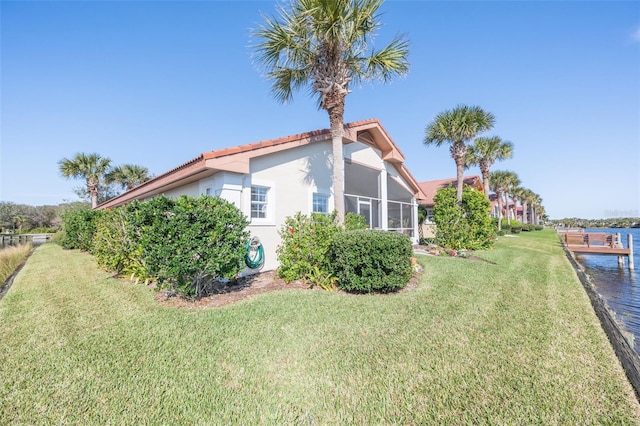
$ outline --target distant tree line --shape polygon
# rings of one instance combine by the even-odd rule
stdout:
[[[58,230],[61,225],[61,216],[65,211],[83,206],[86,207],[89,203],[78,202],[66,203],[58,205],[50,205],[34,206],[23,204],[18,204],[6,201],[0,201],[0,231],[3,233],[15,233],[28,232],[34,230],[41,232],[53,232]]]
[[[596,219],[567,218],[549,221],[554,225],[569,228],[640,228],[640,218],[636,217],[631,217],[627,218],[618,218]]]

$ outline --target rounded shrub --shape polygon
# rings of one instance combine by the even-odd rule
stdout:
[[[328,255],[333,274],[338,280],[337,286],[346,291],[360,293],[383,292],[383,293],[395,291],[405,287],[411,278],[412,270],[411,260],[412,252],[412,245],[410,239],[403,234],[390,232],[371,230],[353,230],[339,233],[335,235],[329,248]]]
[[[133,227],[139,234],[142,258],[149,274],[157,277],[160,288],[167,288],[175,291],[184,296],[199,298],[206,294],[208,285],[213,279],[222,278],[233,279],[243,267],[246,250],[245,245],[249,235],[246,229],[248,222],[240,210],[231,203],[219,197],[202,196],[198,198],[183,196],[173,199],[161,196],[139,204],[131,217]]]
[[[62,214],[63,228],[62,236],[59,241],[61,246],[67,249],[78,249],[90,252],[93,250],[93,241],[97,229],[96,227],[97,221],[101,214],[101,211],[92,210],[87,207],[81,207],[67,210]]]
[[[482,192],[471,189],[468,185],[464,187],[462,198],[462,202],[458,203],[456,189],[451,187],[439,189],[434,198],[435,206],[433,219],[437,226],[436,238],[439,245],[453,249],[466,249],[473,250],[489,248],[493,243],[496,231],[492,220],[489,216],[490,203]]]
[[[345,215],[344,226],[340,226],[336,219],[336,211],[329,215],[323,215],[315,212],[310,215],[303,215],[300,211],[292,217],[287,217],[279,232],[281,243],[277,249],[278,259],[280,263],[278,270],[279,276],[289,282],[299,279],[306,279],[312,282],[333,282],[328,259],[326,255],[334,235],[345,230],[367,229],[367,225],[363,216],[350,212]],[[329,288],[333,285],[318,284],[322,288]]]
[[[315,213],[308,216],[298,212],[292,217],[287,217],[279,232],[281,239],[281,244],[277,249],[278,260],[280,264],[277,274],[287,282],[305,278],[310,274],[314,273],[316,268],[320,271],[325,271],[327,263],[326,253],[335,234],[341,231],[335,220],[335,215],[328,216]]]

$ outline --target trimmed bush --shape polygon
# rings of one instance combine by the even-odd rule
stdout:
[[[93,241],[96,230],[96,224],[101,212],[93,210],[87,207],[80,207],[64,212],[61,216],[63,223],[63,234],[59,241],[60,245],[67,249],[78,249],[91,252],[93,248]]]
[[[110,210],[105,210],[97,221],[96,233],[93,244],[93,253],[98,264],[119,274],[126,274],[133,280],[147,282],[156,279],[149,272],[142,256],[143,250],[140,241],[140,233],[134,224],[139,202],[135,201],[125,206]]]
[[[456,189],[451,187],[439,189],[434,198],[435,206],[433,219],[437,226],[436,239],[440,246],[453,249],[467,249],[472,250],[489,248],[493,243],[496,231],[492,219],[489,215],[490,203],[482,192],[471,189],[468,185],[464,187],[461,204],[457,202]]]
[[[331,269],[328,264],[327,253],[334,235],[345,230],[367,229],[367,225],[363,216],[350,212],[345,215],[345,222],[344,229],[337,224],[335,211],[330,216],[314,213],[308,216],[299,212],[292,217],[287,217],[279,232],[281,239],[281,244],[277,249],[278,259],[280,263],[277,274],[288,282],[300,279],[306,279],[313,283],[317,281],[317,277],[323,276],[330,281],[331,277]]]
[[[128,223],[126,216],[126,212],[124,208],[117,208],[112,210],[105,210],[97,222],[94,243],[93,253],[98,264],[118,273],[122,273],[127,263],[127,260],[134,244],[131,240],[130,235],[127,231]]]
[[[281,239],[281,244],[277,249],[278,259],[280,263],[277,274],[286,281],[290,282],[299,279],[306,279],[308,275],[316,272],[315,267],[324,272],[328,270],[326,255],[334,235],[341,231],[335,220],[335,214],[328,216],[315,213],[308,216],[298,212],[292,217],[287,217],[279,232]]]
[[[172,200],[163,196],[151,199],[138,205],[133,216],[133,228],[139,235],[143,258],[149,273],[157,277],[160,288],[169,288],[184,296],[199,298],[206,294],[208,287],[214,279],[221,278],[233,279],[241,271],[246,250],[245,245],[249,235],[246,229],[248,222],[242,212],[231,203],[218,197],[203,196],[198,198],[183,196]]]
[[[412,268],[411,262],[412,246],[410,239],[403,234],[390,232],[370,230],[355,230],[340,233],[335,235],[327,254],[331,265],[333,275],[338,278],[338,287],[349,292],[362,293],[381,292],[385,293],[395,291],[405,287],[411,278]]]

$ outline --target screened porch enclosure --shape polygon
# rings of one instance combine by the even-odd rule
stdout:
[[[384,170],[378,170],[350,162],[345,162],[345,211],[362,215],[370,228],[402,232],[410,237],[414,237],[414,212],[416,208],[413,196],[400,179],[390,175]]]

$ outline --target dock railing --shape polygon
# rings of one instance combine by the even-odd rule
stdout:
[[[633,245],[633,238],[631,234],[628,234],[628,242],[627,249],[623,246],[620,233],[616,234],[610,234],[594,232],[588,232],[572,230],[558,230],[558,234],[561,236],[561,240],[566,248],[573,253],[609,255],[618,255],[618,265],[624,266],[624,257],[627,257],[630,270],[634,270]]]

